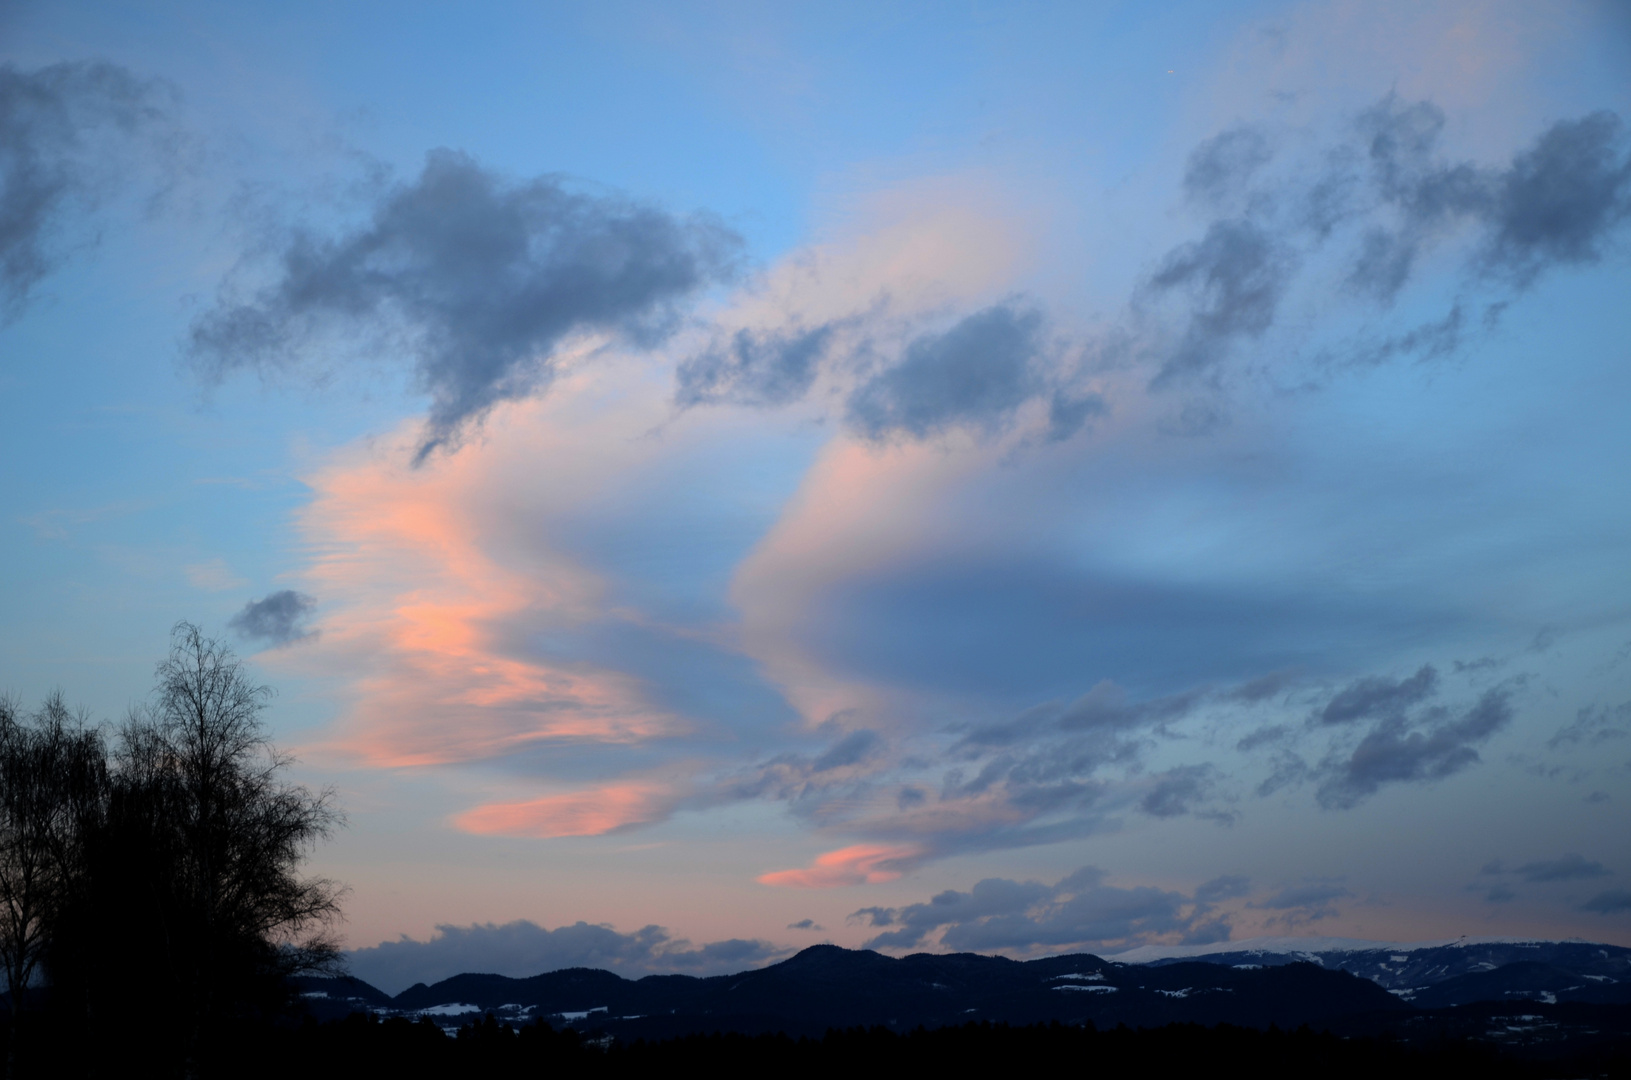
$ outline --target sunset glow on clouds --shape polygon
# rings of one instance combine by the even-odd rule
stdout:
[[[647,822],[663,815],[652,812],[662,803],[665,792],[659,787],[625,784],[588,791],[549,796],[518,803],[491,804],[473,809],[454,818],[455,827],[474,834],[534,837],[597,836],[618,829]]]
[[[770,886],[818,889],[864,884],[877,884],[894,880],[901,876],[903,868],[922,855],[921,849],[860,844],[819,855],[810,867],[768,873],[760,876],[757,881]]]
[[[0,53],[15,83],[73,96],[0,132],[51,165],[0,276],[0,330],[15,529],[0,536],[17,581],[1,689],[33,699],[57,685],[114,718],[150,674],[150,646],[180,614],[230,635],[281,692],[271,716],[313,787],[333,785],[352,818],[320,872],[355,883],[348,940],[393,976],[520,951],[538,962],[717,972],[787,954],[795,926],[883,949],[974,947],[1020,954],[1292,931],[1401,939],[1509,932],[1631,941],[1627,922],[1562,881],[1484,888],[1479,867],[1579,857],[1631,875],[1621,808],[1631,793],[1624,348],[1631,224],[1631,30],[1613,5],[1265,3],[1123,10],[1071,4],[964,16],[908,4],[687,10],[683,32],[657,4],[633,20],[501,4],[467,26],[446,13],[332,13],[333,56],[288,51],[260,8],[187,10],[138,30],[79,7],[0,15]],[[110,108],[73,62],[106,56],[155,125],[59,132],[50,119]],[[121,187],[81,158],[88,147],[129,175]],[[418,56],[434,45],[437,67],[333,58]],[[230,47],[183,48],[182,23]]]
[[[676,721],[644,701],[634,679],[582,665],[549,665],[525,656],[513,640],[518,624],[569,625],[593,615],[598,591],[592,575],[543,549],[528,551],[526,572],[505,567],[482,548],[467,509],[480,484],[472,474],[475,455],[417,470],[405,465],[400,442],[350,465],[333,468],[313,478],[314,498],[302,524],[318,555],[307,577],[330,602],[321,622],[326,661],[369,672],[352,684],[357,702],[336,746],[374,766],[426,765],[494,756],[539,740],[633,742],[675,729]]]

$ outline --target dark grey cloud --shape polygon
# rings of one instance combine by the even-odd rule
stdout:
[[[249,601],[228,623],[229,628],[246,638],[281,645],[312,637],[315,632],[304,630],[301,624],[315,608],[316,598],[291,590],[283,590],[273,593],[260,600]]]
[[[1250,181],[1274,156],[1267,136],[1260,129],[1250,126],[1240,126],[1220,133],[1202,142],[1190,155],[1183,180],[1185,192],[1191,200],[1215,206],[1224,206],[1247,191]]]
[[[1258,795],[1265,798],[1282,789],[1304,783],[1314,772],[1300,755],[1289,749],[1282,749],[1273,756],[1271,774],[1260,782],[1256,790]],[[1259,730],[1240,742],[1245,745],[1256,736],[1265,735],[1269,732],[1290,732],[1284,728],[1270,728]],[[1251,748],[1237,744],[1237,749],[1255,748],[1259,743],[1252,743]]]
[[[224,297],[192,325],[189,352],[202,375],[216,380],[237,368],[280,369],[296,364],[319,337],[360,338],[411,358],[417,385],[432,398],[421,456],[454,439],[496,403],[532,394],[551,381],[555,347],[576,331],[610,332],[645,347],[659,342],[676,327],[687,299],[731,273],[742,242],[720,222],[705,216],[680,217],[617,195],[586,193],[553,176],[512,182],[452,150],[431,152],[418,178],[386,189],[365,226],[333,237],[297,230],[282,248],[274,281],[247,299]]]
[[[705,351],[680,363],[676,373],[675,403],[682,408],[722,402],[769,406],[786,405],[803,397],[810,388],[831,345],[837,324],[828,323],[809,329],[762,331],[741,329]]]
[[[1299,884],[1287,886],[1263,900],[1251,902],[1247,906],[1281,913],[1277,920],[1291,926],[1320,920],[1337,914],[1336,901],[1353,898],[1353,893],[1337,881],[1325,880],[1309,880]]]
[[[1141,741],[1113,732],[1062,733],[1055,722],[1063,706],[1053,704],[1035,710],[1045,728],[1023,735],[997,734],[992,745],[975,732],[950,746],[940,743],[926,755],[899,756],[881,735],[866,729],[848,732],[818,753],[785,753],[715,781],[693,801],[698,806],[753,799],[784,801],[791,814],[814,825],[880,841],[909,842],[931,857],[1049,843],[1089,834],[1100,827],[1105,813],[1097,805],[1112,784],[1094,773],[1112,766],[1135,772]],[[1157,796],[1150,806],[1168,815],[1183,812],[1215,816],[1207,799],[1213,779],[1207,769],[1193,775],[1185,768],[1152,778],[1146,788]],[[893,802],[898,815],[876,812],[885,801]],[[943,768],[937,785],[922,774]]]
[[[1627,912],[1631,912],[1631,890],[1609,890],[1598,894],[1581,905],[1582,910],[1608,915]]]
[[[672,938],[664,928],[652,924],[632,933],[620,933],[608,926],[580,922],[550,930],[524,920],[503,924],[439,925],[428,942],[404,938],[348,952],[344,957],[351,973],[393,995],[417,982],[431,983],[460,973],[475,972],[521,977],[572,967],[602,968],[633,978],[655,973],[720,974],[742,970],[786,954],[790,950],[755,940],[731,939],[693,947],[689,941]]]
[[[1096,799],[1101,788],[1087,781],[1092,773],[1104,765],[1118,761],[1131,761],[1138,753],[1135,745],[1098,739],[1052,742],[1020,754],[1001,754],[987,760],[971,779],[962,768],[952,768],[944,775],[940,795],[941,802],[980,796],[995,788],[1040,810],[1078,803],[1085,805]]]
[[[1439,682],[1438,672],[1430,665],[1425,665],[1412,676],[1396,680],[1381,676],[1364,677],[1350,684],[1335,694],[1318,714],[1319,722],[1326,724],[1344,724],[1373,719],[1399,716],[1435,693]]]
[[[1513,716],[1512,695],[1525,682],[1522,677],[1510,679],[1458,710],[1435,702],[1442,686],[1439,672],[1428,663],[1407,677],[1374,675],[1357,678],[1338,689],[1312,710],[1305,725],[1268,724],[1238,739],[1236,749],[1246,753],[1271,748],[1272,773],[1258,785],[1257,793],[1266,797],[1285,787],[1318,780],[1317,799],[1327,809],[1344,809],[1358,804],[1385,784],[1400,782],[1430,783],[1478,762],[1477,747],[1508,723]],[[1312,766],[1299,752],[1299,742],[1310,738],[1325,739],[1329,735],[1323,760]],[[1457,671],[1484,670],[1489,664],[1462,665]]]
[[[1435,204],[1442,201],[1421,197],[1416,192],[1423,187],[1424,177],[1434,172],[1434,154],[1446,121],[1441,109],[1427,101],[1404,103],[1392,92],[1359,115],[1354,125],[1362,140],[1379,187],[1384,196],[1395,202]],[[1444,184],[1427,184],[1427,191],[1442,191]]]
[[[1406,104],[1391,95],[1359,117],[1358,130],[1369,140],[1368,151],[1380,200],[1398,212],[1394,228],[1368,227],[1349,281],[1385,300],[1392,300],[1408,278],[1417,252],[1452,223],[1472,222],[1482,233],[1474,267],[1525,287],[1550,267],[1597,262],[1609,235],[1631,212],[1631,156],[1626,153],[1619,116],[1605,110],[1551,126],[1504,168],[1486,168],[1467,163],[1444,163],[1437,157],[1437,145],[1445,125],[1444,113],[1429,102]]]
[[[1262,224],[1245,218],[1214,222],[1201,240],[1182,246],[1170,253],[1150,280],[1149,289],[1156,295],[1181,289],[1191,300],[1180,342],[1156,374],[1151,386],[1160,387],[1181,377],[1204,372],[1219,365],[1235,342],[1261,337],[1272,324],[1298,261],[1292,248]]]
[[[1493,233],[1484,256],[1486,266],[1526,286],[1551,266],[1597,262],[1609,233],[1631,214],[1631,158],[1621,137],[1622,123],[1616,114],[1601,110],[1578,120],[1558,122],[1541,136],[1531,148],[1517,156],[1501,178],[1492,216]]]
[[[1125,689],[1108,680],[1102,680],[1084,694],[1065,705],[1053,702],[1026,709],[1011,720],[975,726],[969,729],[953,747],[953,753],[976,753],[984,749],[1015,745],[1058,732],[1096,732],[1105,733],[1157,726],[1185,719],[1214,696],[1228,699],[1234,690],[1216,696],[1210,688],[1203,687],[1139,701],[1131,700]]]
[[[1128,701],[1125,691],[1111,682],[1103,681],[1072,703],[1059,717],[1058,726],[1066,731],[1098,728],[1114,729],[1176,721],[1187,716],[1207,698],[1207,689],[1197,689],[1135,703]]]
[[[1510,888],[1503,884],[1498,884],[1482,889],[1485,901],[1489,903],[1505,903],[1515,899],[1517,894]]]
[[[1447,777],[1481,760],[1475,748],[1511,721],[1513,713],[1509,689],[1499,688],[1487,691],[1475,704],[1456,717],[1441,709],[1429,710],[1429,716],[1414,724],[1398,714],[1381,720],[1350,754],[1327,763],[1317,797],[1326,808],[1351,808],[1387,783],[1428,782]]]
[[[1223,875],[1195,887],[1194,898],[1197,903],[1214,904],[1223,900],[1245,896],[1249,891],[1251,879],[1242,875]]]
[[[1236,742],[1235,748],[1245,754],[1266,746],[1274,746],[1284,741],[1291,733],[1291,729],[1285,725],[1267,725],[1249,732]]]
[[[826,929],[815,923],[813,919],[806,918],[790,924],[785,929],[794,930],[823,931]]]
[[[1129,811],[1166,819],[1185,815],[1230,825],[1239,819],[1233,786],[1239,779],[1207,759],[1148,769],[1147,760],[1159,747],[1195,738],[1194,721],[1202,720],[1208,740],[1279,695],[1307,698],[1295,669],[1280,669],[1254,679],[1138,699],[1107,679],[1073,700],[1045,702],[999,721],[952,727],[913,753],[907,743],[894,748],[868,729],[844,733],[818,753],[784,754],[712,784],[703,802],[762,799],[785,801],[793,815],[834,832],[878,842],[910,842],[928,859],[1063,841],[1114,828]],[[1353,680],[1318,702],[1306,722],[1259,726],[1234,742],[1235,750],[1259,754],[1272,775],[1250,778],[1260,796],[1313,781],[1322,806],[1349,809],[1388,783],[1430,783],[1479,761],[1477,747],[1510,720],[1513,680],[1456,709],[1435,703],[1440,676],[1430,664],[1405,677],[1374,676]],[[1313,765],[1298,752],[1307,741],[1318,742],[1325,756]]]
[[[89,210],[119,182],[126,179],[139,145],[135,137],[155,135],[167,123],[173,103],[166,85],[141,78],[124,68],[106,62],[71,62],[24,71],[10,64],[0,65],[0,323],[18,317],[34,288],[61,261],[65,219],[72,209]]]
[[[1380,228],[1372,228],[1366,231],[1360,253],[1349,274],[1348,281],[1354,288],[1386,300],[1392,300],[1406,283],[1416,255],[1416,246],[1403,239],[1396,233]]]
[[[1339,884],[1328,882],[1312,882],[1286,887],[1269,897],[1254,903],[1255,907],[1273,910],[1284,910],[1296,908],[1316,908],[1326,906],[1331,900],[1352,897],[1351,891]]]
[[[1564,634],[1559,627],[1547,625],[1538,629],[1525,651],[1532,653],[1544,653],[1554,646]]]
[[[1225,916],[1196,923],[1184,932],[1180,940],[1181,945],[1206,945],[1229,941],[1232,934],[1232,925]]]
[[[1103,396],[1094,392],[1061,388],[1053,391],[1049,399],[1048,424],[1045,438],[1049,442],[1060,442],[1068,439],[1084,428],[1091,419],[1109,414],[1109,405]]]
[[[1066,735],[1087,734],[1104,737],[1146,730],[1161,732],[1168,726],[1191,717],[1210,704],[1256,704],[1294,685],[1295,675],[1290,672],[1276,672],[1233,687],[1221,688],[1202,686],[1157,697],[1134,701],[1123,688],[1109,680],[1102,680],[1084,694],[1067,703],[1049,702],[1024,710],[1011,719],[966,727],[951,749],[952,756],[975,757],[983,753]],[[1093,745],[1108,750],[1114,743],[1103,739]]]
[[[1272,672],[1250,680],[1233,688],[1222,695],[1225,699],[1250,704],[1256,704],[1278,695],[1293,687],[1298,680],[1298,673],[1291,669]]]
[[[872,771],[871,766],[887,748],[886,739],[871,729],[858,729],[844,734],[819,754],[783,753],[726,779],[719,786],[720,796],[727,799],[771,798],[791,802],[797,812],[801,803],[810,800],[818,801],[835,786],[850,787],[868,780]]]
[[[1142,772],[1145,755],[1161,742],[1182,737],[1174,725],[1198,715],[1208,705],[1231,708],[1254,703],[1292,684],[1294,676],[1283,672],[1229,688],[1202,687],[1139,701],[1106,680],[1069,703],[1049,702],[1023,711],[1011,719],[955,729],[956,739],[935,762],[956,763],[942,774],[938,792],[931,796],[918,787],[899,807],[941,814],[961,825],[961,834],[934,838],[937,853],[1049,842],[1096,831],[1121,811],[1131,809],[1161,818],[1189,815],[1231,825],[1238,817],[1222,784],[1228,778],[1211,763],[1180,764],[1152,774]],[[909,836],[922,843],[921,832]]]
[[[884,740],[876,731],[861,729],[849,733],[811,762],[810,769],[811,774],[820,774],[860,763],[871,757],[884,746]]]
[[[1387,335],[1362,347],[1353,353],[1349,361],[1355,366],[1377,366],[1400,358],[1411,357],[1424,361],[1447,357],[1460,349],[1467,329],[1465,306],[1457,301],[1443,317],[1422,323],[1400,333]]]
[[[883,439],[902,434],[924,439],[958,426],[987,433],[1002,428],[1020,405],[1046,388],[1038,366],[1043,347],[1041,314],[1006,302],[967,316],[945,332],[919,335],[906,346],[902,360],[859,386],[847,400],[848,423],[870,438]]]
[[[1548,747],[1555,750],[1568,746],[1596,746],[1612,740],[1626,738],[1631,732],[1631,700],[1612,707],[1599,705],[1586,706],[1578,710],[1574,721],[1557,731],[1547,742]]]
[[[869,940],[864,947],[900,949],[918,947],[929,934],[941,929],[941,946],[960,951],[1007,949],[1025,951],[1044,947],[1134,945],[1155,936],[1192,930],[1197,920],[1185,910],[1193,907],[1193,899],[1182,894],[1145,886],[1121,888],[1104,884],[1104,871],[1087,866],[1050,887],[1035,881],[1020,882],[997,878],[983,879],[967,892],[947,890],[928,901],[899,908],[867,908],[850,917],[867,919],[873,927],[892,927]]]
[[[1156,776],[1149,790],[1139,801],[1139,809],[1153,817],[1168,818],[1194,813],[1227,823],[1234,821],[1234,815],[1216,810],[1201,810],[1209,802],[1216,784],[1216,770],[1212,765],[1201,764],[1175,767]]]
[[[1423,251],[1456,238],[1468,241],[1460,266],[1468,289],[1484,297],[1459,299],[1445,316],[1353,347],[1352,363],[1377,364],[1404,357],[1430,359],[1458,352],[1477,321],[1468,311],[1482,307],[1484,328],[1493,327],[1512,297],[1555,268],[1601,260],[1631,213],[1631,155],[1619,116],[1605,110],[1553,124],[1503,166],[1447,160],[1441,149],[1447,118],[1429,101],[1407,102],[1391,94],[1359,114],[1343,137],[1318,147],[1311,167],[1278,169],[1268,134],[1252,126],[1230,129],[1201,143],[1190,157],[1183,184],[1190,201],[1214,214],[1201,238],[1171,250],[1139,292],[1134,307],[1181,298],[1171,313],[1181,327],[1174,344],[1152,347],[1160,362],[1151,384],[1155,389],[1187,379],[1214,379],[1234,351],[1268,333],[1305,264],[1321,249],[1334,243],[1347,290],[1390,308],[1413,277]]]
[[[1379,198],[1398,212],[1394,227],[1371,225],[1365,229],[1359,253],[1347,277],[1351,286],[1384,302],[1391,302],[1407,282],[1420,249],[1449,223],[1469,215],[1487,212],[1493,201],[1493,179],[1486,171],[1464,163],[1444,165],[1435,160],[1435,151],[1446,122],[1442,111],[1428,101],[1405,104],[1392,94],[1359,116],[1356,126],[1366,148]]]
[[[1617,115],[1604,111],[1552,125],[1504,166],[1447,160],[1442,150],[1447,117],[1432,101],[1407,102],[1390,93],[1303,156],[1276,153],[1277,138],[1263,127],[1237,126],[1206,139],[1190,154],[1181,183],[1189,202],[1209,216],[1200,237],[1169,250],[1135,291],[1124,323],[1114,330],[1070,343],[1043,343],[1041,312],[1011,300],[967,316],[948,331],[920,334],[905,347],[899,362],[876,371],[849,394],[845,418],[854,429],[873,440],[936,437],[955,427],[989,437],[1005,430],[1022,405],[1037,400],[1048,406],[1044,442],[1068,439],[1111,406],[1091,385],[1093,373],[1134,363],[1152,364],[1151,389],[1183,387],[1191,399],[1162,429],[1186,435],[1206,434],[1228,423],[1215,398],[1230,358],[1269,335],[1293,292],[1337,280],[1342,291],[1390,309],[1415,276],[1422,254],[1436,245],[1460,241],[1463,292],[1444,314],[1407,327],[1368,333],[1312,357],[1320,366],[1371,366],[1407,359],[1428,361],[1456,354],[1476,335],[1493,329],[1514,297],[1555,267],[1591,263],[1605,256],[1631,211],[1631,160]],[[681,407],[724,401],[764,406],[783,405],[806,395],[832,350],[833,325],[735,332],[680,365],[675,397]],[[1258,348],[1256,365],[1267,368],[1274,355]]]
[[[1556,859],[1531,862],[1515,868],[1513,872],[1529,883],[1538,883],[1588,879],[1608,876],[1612,873],[1599,862],[1586,859],[1577,853],[1568,853]]]

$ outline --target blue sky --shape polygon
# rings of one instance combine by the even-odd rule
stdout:
[[[1306,932],[1397,940],[1525,933],[1631,943],[1623,803],[1631,797],[1631,503],[1624,494],[1631,185],[1631,23],[1618,5],[478,5],[20,5],[0,9],[0,440],[4,440],[0,686],[30,704],[57,687],[109,722],[142,696],[177,618],[226,636],[280,694],[267,719],[306,783],[336,787],[350,824],[311,864],[351,885],[345,932],[358,972],[389,987],[472,967],[722,971],[812,943],[1039,952]]]

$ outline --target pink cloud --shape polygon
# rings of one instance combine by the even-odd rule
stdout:
[[[396,440],[355,450],[308,479],[315,496],[299,521],[315,557],[304,575],[306,587],[322,601],[322,648],[302,660],[347,683],[352,705],[328,746],[375,767],[421,766],[497,756],[542,740],[630,743],[680,731],[678,719],[650,705],[638,678],[590,664],[548,661],[528,653],[527,638],[538,630],[559,629],[605,615],[601,584],[594,574],[540,542],[521,547],[513,542],[514,524],[501,518],[518,500],[507,492],[510,462],[476,445],[417,470],[408,464],[416,431],[405,429]]]
[[[875,884],[898,879],[912,863],[923,855],[923,849],[912,846],[890,846],[871,844],[857,844],[820,855],[810,867],[763,874],[757,879],[760,883],[777,887],[828,888],[860,884]]]
[[[491,804],[474,808],[454,818],[454,825],[462,831],[482,835],[546,838],[601,835],[623,827],[650,822],[666,815],[672,802],[666,789],[650,784],[623,783],[590,790],[543,797],[527,801]]]
[[[307,479],[314,497],[298,520],[311,557],[299,584],[319,599],[320,646],[267,661],[298,666],[337,682],[349,704],[324,746],[369,767],[419,767],[499,757],[548,740],[635,744],[688,731],[685,720],[653,704],[641,679],[606,666],[541,657],[532,643],[544,637],[562,641],[595,620],[648,621],[642,612],[612,609],[606,581],[553,543],[561,520],[603,513],[619,492],[631,498],[682,454],[729,445],[749,454],[762,438],[782,439],[780,421],[746,410],[701,410],[675,415],[669,365],[615,353],[586,340],[558,360],[559,375],[543,398],[504,404],[488,416],[479,437],[417,469],[409,464],[422,430],[410,420],[391,436],[346,448]],[[1024,254],[1020,232],[979,192],[944,183],[939,190],[880,201],[848,239],[807,250],[776,269],[760,287],[732,298],[720,318],[730,327],[818,321],[873,310],[884,294],[902,333],[918,315],[992,291]],[[911,460],[903,470],[842,439],[821,468],[822,491],[801,497],[800,536],[787,534],[777,559],[750,559],[742,624],[671,629],[734,647],[762,638],[764,649],[745,648],[813,719],[856,704],[855,688],[839,686],[798,650],[769,642],[792,634],[801,617],[800,604],[833,576],[817,574],[776,586],[771,579],[804,549],[823,548],[841,564],[881,557],[842,541],[873,542],[868,518],[911,533],[910,511],[922,498],[882,515],[918,472],[957,472],[932,452],[899,451]],[[823,533],[819,516],[835,506],[842,510],[842,526]]]
[[[908,560],[928,547],[944,522],[946,494],[983,462],[985,454],[918,445],[877,447],[842,436],[825,447],[775,525],[738,567],[729,593],[742,618],[744,645],[800,712],[814,723],[849,708],[880,717],[892,713],[883,689],[835,677],[824,660],[811,654],[803,641],[810,613],[829,589],[849,578]]]

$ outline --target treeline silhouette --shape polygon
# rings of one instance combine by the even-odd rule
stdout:
[[[281,1031],[255,1071],[244,1076],[299,1075],[312,1078],[378,1076],[397,1078],[694,1075],[840,1076],[844,1075],[1013,1075],[1016,1070],[1114,1076],[1207,1076],[1230,1070],[1255,1077],[1393,1078],[1477,1076],[1494,1080],[1559,1076],[1623,1075],[1625,1060],[1571,1058],[1567,1063],[1514,1060],[1479,1044],[1457,1041],[1418,1049],[1375,1038],[1341,1038],[1327,1032],[1175,1024],[1160,1028],[1099,1030],[1056,1023],[1025,1026],[978,1023],[898,1033],[885,1027],[834,1029],[821,1038],[715,1033],[623,1045],[540,1022],[517,1029],[488,1017],[447,1037],[432,1022],[354,1014],[348,1019]]]
[[[340,889],[331,881],[303,878],[298,869],[313,845],[341,822],[330,792],[311,792],[280,777],[290,760],[267,741],[260,717],[271,692],[253,681],[229,648],[187,622],[174,627],[169,654],[157,667],[154,693],[114,730],[96,726],[55,693],[30,714],[12,699],[0,699],[0,955],[6,971],[5,1070],[11,1076],[231,1075],[278,1018],[293,1015],[288,975],[332,969],[339,954],[330,930],[339,913]]]

